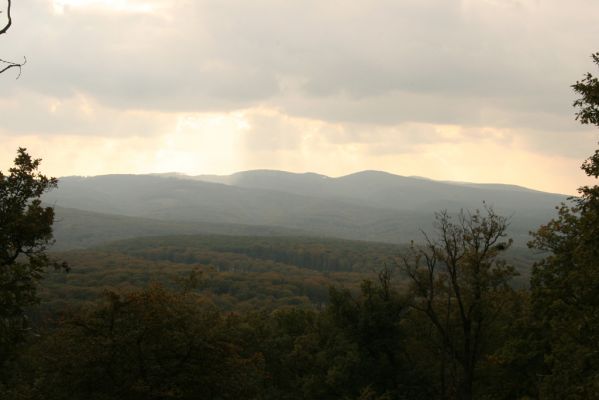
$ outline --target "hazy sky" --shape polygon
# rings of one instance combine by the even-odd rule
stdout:
[[[0,76],[0,170],[9,167],[19,146],[44,159],[43,171],[55,176],[178,171],[191,174],[231,172],[261,168],[319,172],[336,177],[367,168],[445,180],[512,183],[554,192],[571,193],[586,180],[578,165],[595,149],[599,131],[574,122],[571,85],[588,71],[596,73],[589,54],[599,50],[599,0],[396,0],[392,1],[188,0],[14,0],[12,29],[0,38],[0,58],[18,60],[27,55],[28,63],[17,81],[15,71]]]

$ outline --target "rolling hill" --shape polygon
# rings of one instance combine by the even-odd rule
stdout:
[[[337,178],[312,173],[298,174],[280,171],[243,171],[229,176],[187,176],[178,174],[150,175],[109,175],[90,177],[66,177],[60,179],[59,188],[46,195],[44,201],[58,207],[61,219],[56,227],[57,239],[64,238],[65,248],[101,243],[109,238],[120,239],[129,237],[168,234],[209,233],[298,235],[311,235],[396,243],[404,243],[420,237],[420,231],[431,229],[435,212],[444,208],[455,213],[462,209],[482,208],[484,201],[499,213],[511,217],[510,234],[521,244],[526,242],[529,232],[553,217],[555,206],[567,198],[563,195],[546,193],[509,185],[440,182],[423,178],[405,177],[377,171],[365,171]],[[79,230],[84,228],[91,237],[82,238]],[[81,240],[74,246],[70,242],[78,236]]]

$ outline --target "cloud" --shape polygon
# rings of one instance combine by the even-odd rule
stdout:
[[[583,0],[566,3],[556,1],[460,0],[296,1],[258,0],[23,0],[14,4],[14,27],[0,40],[2,57],[19,60],[25,54],[29,61],[18,81],[9,74],[0,79],[3,94],[0,104],[0,131],[6,143],[30,142],[66,156],[68,151],[90,151],[97,169],[73,161],[69,171],[90,173],[178,169],[188,172],[225,172],[256,167],[307,170],[340,174],[360,169],[387,169],[398,173],[454,178],[458,171],[475,180],[525,179],[513,167],[487,168],[487,163],[502,165],[509,160],[524,169],[525,155],[530,155],[530,168],[539,168],[548,188],[559,167],[576,164],[595,146],[596,134],[573,121],[571,84],[592,67],[588,56],[597,48],[599,3]],[[535,164],[541,161],[555,163],[556,168]],[[116,150],[131,157],[110,154]],[[573,182],[564,191],[572,192]]]
[[[382,109],[365,120],[387,123],[409,118],[411,114],[389,109],[386,102],[402,96],[404,105],[414,98],[415,117],[433,122],[452,122],[450,112],[438,114],[439,107],[427,108],[421,99],[435,99],[452,111],[451,103],[465,103],[474,116],[489,103],[510,111],[523,109],[566,114],[557,99],[569,98],[568,85],[584,71],[594,25],[589,17],[594,12],[570,13],[566,31],[554,31],[564,25],[562,7],[558,2],[389,1],[367,2],[282,2],[271,0],[256,2],[221,0],[163,2],[108,2],[96,1],[68,7],[57,14],[49,1],[31,0],[19,8],[20,19],[33,19],[12,35],[11,47],[27,53],[32,61],[20,85],[31,86],[50,95],[61,96],[82,92],[116,107],[187,111],[230,110],[260,104],[283,108],[290,97],[308,101],[326,98],[344,105],[365,102]],[[127,3],[132,8],[146,6],[147,12],[125,12]],[[282,84],[290,79],[301,83],[291,88]],[[350,118],[340,113],[333,113],[330,118]],[[599,6],[590,3],[585,6],[599,12]],[[326,110],[322,110],[321,117],[327,119]],[[560,38],[571,35],[569,42]]]
[[[110,108],[100,103],[90,96],[74,93],[70,96],[51,96],[28,91],[20,90],[15,92],[12,96],[0,98],[0,108],[3,114],[0,120],[0,129],[15,135],[40,134],[45,136],[60,134],[88,136],[130,136],[150,137],[157,133],[166,132],[175,126],[174,118],[171,114],[144,110],[127,109],[123,110]]]
[[[249,169],[281,169],[299,172],[313,171],[338,176],[365,169],[384,170],[402,175],[424,175],[435,179],[483,182],[507,182],[557,192],[574,193],[576,187],[582,184],[579,158],[538,151],[523,132],[491,128],[467,128],[457,125],[443,125],[416,123],[374,127],[363,124],[341,124],[290,116],[276,109],[251,108],[231,113],[190,113],[168,114],[164,115],[166,130],[156,129],[144,135],[83,135],[76,133],[23,133],[17,136],[1,129],[0,169],[8,168],[18,146],[26,146],[34,156],[44,158],[44,171],[51,175],[92,175],[108,173],[140,173],[182,171],[191,174],[215,173],[226,174]]]

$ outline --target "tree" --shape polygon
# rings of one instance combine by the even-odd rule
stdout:
[[[3,363],[8,361],[16,346],[24,337],[27,326],[25,308],[38,302],[37,286],[44,270],[51,265],[66,268],[65,264],[60,265],[50,260],[46,252],[47,248],[53,241],[52,226],[54,219],[54,212],[52,208],[42,206],[40,199],[43,193],[57,186],[57,179],[46,177],[38,171],[41,160],[31,158],[24,148],[19,148],[13,167],[9,169],[9,174],[5,175],[0,170],[0,382],[2,377]]]
[[[574,102],[573,106],[579,108],[575,118],[583,124],[593,124],[599,127],[599,79],[590,73],[587,73],[582,81],[577,81],[572,87],[581,97]],[[598,52],[591,55],[592,60],[599,68],[599,52]],[[598,177],[595,172],[595,177]]]
[[[533,304],[535,312],[546,332],[546,375],[542,382],[542,395],[549,399],[580,399],[595,398],[599,390],[599,352],[596,347],[599,342],[599,185],[579,187],[579,197],[571,199],[572,203],[559,205],[557,217],[539,228],[529,246],[550,253],[544,259],[534,265],[531,283]],[[599,80],[589,73],[583,79],[572,86],[575,92],[582,96],[573,103],[578,109],[575,117],[583,124],[592,124],[599,127]],[[583,163],[581,167],[589,177],[599,178],[599,149]],[[599,65],[599,52],[591,55],[595,64]]]
[[[479,365],[488,350],[495,323],[502,310],[503,305],[513,292],[508,283],[516,274],[513,268],[498,257],[511,246],[511,239],[506,239],[507,219],[498,215],[489,207],[485,216],[478,210],[471,214],[463,211],[453,218],[446,210],[436,214],[436,237],[432,238],[425,234],[425,244],[421,246],[412,243],[410,250],[399,258],[399,265],[409,278],[413,301],[412,306],[424,319],[432,332],[433,348],[437,352],[441,398],[473,399],[474,385]]]
[[[9,29],[12,25],[12,21],[11,10],[12,5],[11,0],[6,0],[6,6],[4,10],[0,10],[0,16],[5,16],[5,21],[3,26],[0,26],[0,35],[6,34]],[[17,68],[19,71],[17,78],[20,76],[22,67],[27,62],[26,58],[23,59],[25,60],[21,63],[0,59],[0,74],[1,74],[13,68]]]
[[[330,287],[330,304],[320,312],[295,308],[279,309],[272,313],[249,316],[247,320],[254,337],[249,342],[263,354],[267,379],[265,388],[261,394],[263,399],[297,400],[302,399],[387,399],[430,399],[429,384],[423,381],[410,360],[406,357],[405,336],[402,327],[407,309],[404,297],[396,291],[388,270],[382,270],[377,281],[363,281],[360,293],[353,293],[348,289]]]
[[[120,294],[108,291],[105,299],[84,312],[64,319],[58,327],[33,346],[21,361],[28,366],[22,370],[19,390],[24,391],[18,398],[26,398],[50,400],[105,399],[157,400],[162,399],[254,399],[262,380],[262,357],[256,353],[245,354],[242,344],[237,339],[238,326],[234,318],[225,317],[206,301],[191,291],[170,292],[157,284],[144,289]]]
[[[348,391],[348,398],[397,399],[431,399],[430,384],[415,367],[414,363],[407,351],[407,334],[404,324],[409,309],[405,296],[399,293],[394,286],[390,270],[386,268],[379,273],[378,282],[367,280],[362,283],[360,296],[353,296],[350,291],[330,288],[330,302],[325,317],[329,318],[342,338],[355,349],[351,357],[346,356],[346,367],[339,386]],[[340,360],[339,354],[335,359]]]

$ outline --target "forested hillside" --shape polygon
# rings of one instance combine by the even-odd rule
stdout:
[[[5,355],[1,389],[7,398],[48,399],[124,399],[169,398],[190,399],[202,396],[227,399],[385,399],[474,398],[522,399],[554,390],[556,380],[538,380],[538,375],[554,368],[544,360],[552,337],[542,335],[551,316],[540,309],[552,284],[544,270],[555,262],[514,246],[508,230],[512,220],[484,204],[482,210],[436,213],[429,233],[422,232],[419,241],[404,245],[293,235],[281,228],[176,222],[58,209],[80,218],[63,219],[63,236],[82,247],[94,243],[100,244],[76,250],[49,252],[54,208],[42,206],[38,195],[57,181],[33,174],[39,164],[21,150],[18,166],[6,182],[9,194],[27,187],[21,176],[39,183],[41,189],[15,198],[35,198],[24,205],[28,218],[42,218],[32,225],[16,210],[11,224],[33,238],[12,242],[18,257],[6,258],[6,282],[28,282],[13,290],[28,297],[11,297],[16,314],[4,317],[9,323],[2,350]],[[546,251],[556,244],[551,232],[562,224],[539,229],[534,247]],[[96,222],[104,234],[89,238],[75,235],[88,221]],[[227,235],[193,234],[197,230],[224,229]],[[569,209],[564,204],[559,217],[573,223]],[[147,236],[113,241],[139,232]],[[44,268],[55,264],[59,270],[42,274]],[[96,387],[98,379],[112,384]],[[161,237],[162,230],[177,233]],[[30,265],[28,276],[20,267]],[[35,336],[27,333],[35,326]]]
[[[566,196],[545,193],[507,185],[480,185],[437,182],[420,178],[409,178],[378,172],[364,172],[340,178],[330,178],[313,174],[293,174],[277,171],[254,171],[217,179],[228,184],[206,182],[198,179],[218,180],[213,177],[201,178],[143,175],[112,175],[93,177],[62,177],[60,187],[45,195],[44,201],[58,207],[57,234],[58,246],[64,248],[81,247],[82,243],[71,242],[73,237],[87,237],[90,244],[101,243],[111,231],[125,231],[141,232],[140,223],[148,232],[142,234],[202,233],[264,234],[265,227],[274,233],[292,233],[394,243],[406,243],[420,236],[421,230],[430,231],[434,213],[445,208],[453,212],[465,209],[481,208],[484,202],[503,214],[512,217],[508,233],[523,247],[531,230],[555,215],[555,205],[566,200]],[[94,215],[73,210],[67,211],[63,207],[113,215],[102,219],[100,224]],[[76,228],[85,224],[86,217],[95,228],[86,232]],[[155,222],[120,218],[116,216],[125,216],[163,221]]]
[[[225,310],[257,308],[272,309],[283,306],[299,306],[317,308],[327,303],[329,287],[334,286],[356,290],[364,279],[375,279],[382,268],[389,268],[397,285],[407,284],[406,276],[399,269],[399,256],[408,247],[381,243],[302,237],[243,236],[215,235],[180,235],[141,238],[118,241],[88,249],[54,253],[54,257],[68,262],[72,270],[69,274],[59,273],[49,274],[43,284],[44,312],[55,312],[69,306],[95,300],[104,290],[116,288],[123,290],[143,287],[152,283],[159,283],[178,289],[190,273],[197,273],[203,293]],[[533,254],[522,249],[510,249],[506,257],[519,273],[513,285],[526,287],[530,274],[530,266],[536,259]]]
[[[508,399],[538,390],[533,375],[516,381],[510,371],[522,363],[533,363],[538,372],[542,344],[535,344],[526,352],[521,352],[520,334],[535,335],[537,324],[530,319],[530,296],[526,289],[537,255],[513,245],[508,230],[512,220],[497,214],[483,202],[483,211],[440,212],[433,216],[428,233],[420,232],[418,244],[398,244],[293,235],[296,231],[281,227],[211,223],[146,218],[57,208],[57,243],[50,248],[52,236],[45,230],[41,240],[25,242],[41,255],[39,260],[31,250],[21,250],[33,268],[27,289],[28,301],[15,300],[26,318],[14,317],[14,337],[7,342],[3,390],[10,396],[30,398],[161,398],[193,398],[200,392],[211,398],[302,399],[340,398],[373,399],[399,398],[420,399],[462,393],[460,398],[471,398],[475,394]],[[10,185],[38,166],[21,150],[23,172],[11,178]],[[176,193],[181,183],[197,190],[193,180],[152,178],[169,182]],[[116,177],[122,191],[139,183],[138,177]],[[47,272],[37,290],[42,268],[51,264],[60,259],[59,271]],[[167,200],[157,198],[135,209],[139,214]],[[99,391],[91,384],[99,378],[113,382]],[[26,333],[31,323],[39,331],[34,338]],[[54,217],[54,208],[44,207],[45,212]],[[242,379],[233,389],[229,379]],[[166,207],[165,212],[179,212],[177,207]],[[209,230],[227,234],[196,234]],[[207,362],[219,372],[202,367]],[[31,176],[44,184],[46,177]],[[80,234],[93,227],[95,234]],[[30,204],[42,208],[38,198]],[[343,203],[361,209],[366,206]],[[254,211],[261,207],[256,198]],[[374,209],[387,214],[393,210]]]
[[[270,226],[231,224],[185,221],[167,221],[156,219],[125,216],[121,215],[97,213],[83,210],[54,207],[56,215],[56,220],[54,224],[54,234],[55,242],[51,248],[55,251],[86,248],[122,239],[150,236],[159,236],[181,234],[195,234],[206,233],[230,235],[266,236],[287,236],[308,235],[300,230]]]
[[[151,283],[159,283],[175,289],[181,288],[182,282],[195,273],[202,292],[224,310],[274,309],[284,306],[300,306],[310,309],[317,308],[327,303],[329,286],[338,286],[356,289],[362,280],[375,277],[381,265],[392,265],[396,248],[388,245],[338,241],[321,241],[317,239],[219,236],[171,236],[122,241],[96,248],[58,253],[53,256],[67,261],[73,270],[69,274],[57,273],[49,275],[45,281],[42,293],[46,310],[54,312],[88,301],[94,301],[104,290],[118,288],[124,290],[136,288],[140,289]]]

